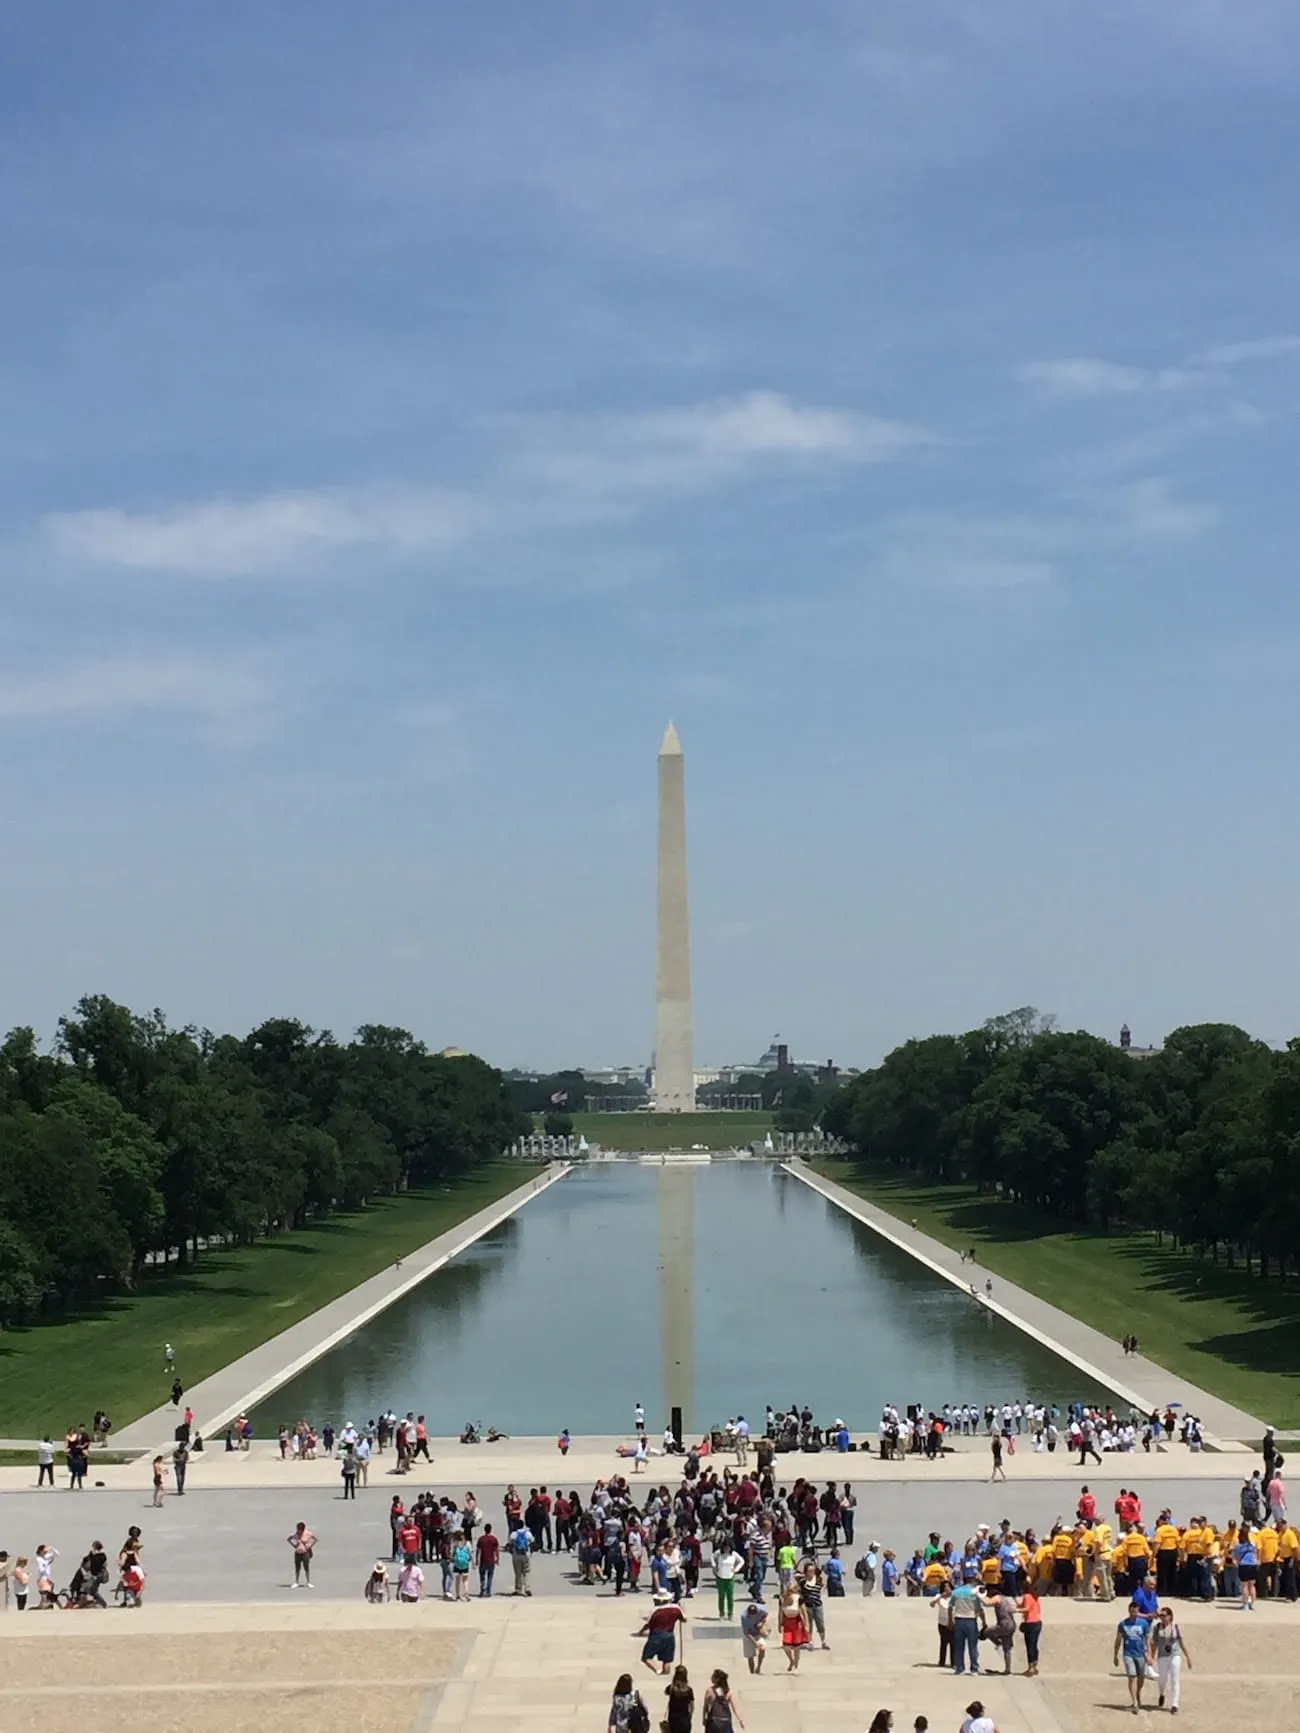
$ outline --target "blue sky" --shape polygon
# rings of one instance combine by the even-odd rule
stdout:
[[[1179,1022],[1228,1017],[1277,1042],[1296,1031],[1295,765],[1300,618],[1294,571],[1300,340],[1294,165],[1300,153],[1300,13],[1280,0],[937,0],[936,4],[413,5],[45,7],[11,4],[0,76],[0,797],[4,800],[0,1020],[43,1030],[85,990],[223,1029],[286,1013],[341,1031],[378,1019],[512,1063],[640,1062],[652,1042],[654,755],[670,715],[687,749],[698,1059],[755,1056],[778,1029],[800,1054],[866,1064],[899,1040],[1033,1002],[1066,1024],[1154,1039]]]

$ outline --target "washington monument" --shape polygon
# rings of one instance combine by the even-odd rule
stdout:
[[[670,721],[658,757],[658,795],[657,996],[654,1111],[662,1112],[692,1111],[695,1107],[693,1061],[688,897],[686,861],[684,755],[676,730]]]

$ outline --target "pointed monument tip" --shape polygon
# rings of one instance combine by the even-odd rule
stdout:
[[[659,756],[679,756],[683,755],[682,745],[674,725],[670,720],[660,747]]]

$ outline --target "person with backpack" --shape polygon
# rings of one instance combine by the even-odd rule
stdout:
[[[704,1733],[731,1733],[734,1727],[744,1730],[744,1725],[735,1696],[730,1687],[727,1673],[719,1667],[712,1672],[710,1684],[704,1694],[702,1714]]]
[[[532,1535],[527,1525],[521,1520],[509,1536],[509,1549],[514,1576],[513,1595],[531,1597],[532,1591],[529,1583],[531,1567]]]
[[[861,1592],[864,1598],[871,1596],[875,1588],[878,1563],[878,1549],[875,1543],[870,1543],[864,1553],[857,1561],[854,1567],[854,1574],[861,1586]]]
[[[606,1733],[650,1733],[650,1718],[648,1709],[639,1691],[635,1689],[631,1675],[626,1673],[620,1675],[614,1687]]]

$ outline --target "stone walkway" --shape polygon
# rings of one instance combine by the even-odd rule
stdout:
[[[1207,1436],[1222,1449],[1240,1440],[1256,1440],[1263,1436],[1265,1423],[1142,1357],[1125,1355],[1119,1344],[1037,1296],[995,1275],[993,1298],[983,1296],[983,1284],[989,1272],[961,1261],[957,1252],[848,1189],[815,1173],[802,1161],[794,1159],[784,1164],[788,1171],[854,1217],[964,1291],[976,1284],[980,1302],[1083,1371],[1089,1378],[1146,1413],[1176,1401],[1201,1418]]]
[[[570,1170],[566,1164],[552,1164],[503,1198],[469,1218],[355,1288],[186,1391],[184,1399],[194,1409],[197,1426],[205,1438],[215,1440],[234,1419],[318,1359],[548,1187],[564,1178]],[[113,1434],[113,1449],[156,1449],[171,1443],[179,1411],[168,1403]]]
[[[0,1725],[52,1733],[169,1733],[199,1717],[242,1725],[277,1725],[286,1715],[320,1733],[378,1726],[399,1733],[603,1733],[614,1679],[628,1670],[659,1723],[664,1682],[640,1665],[636,1632],[645,1608],[608,1594],[561,1599],[367,1606],[358,1595],[350,1601],[320,1604],[303,1595],[274,1604],[190,1606],[153,1603],[135,1613],[0,1617]],[[908,1733],[921,1713],[934,1733],[955,1733],[972,1698],[980,1697],[1001,1733],[1095,1733],[1124,1724],[1125,1683],[1110,1665],[1116,1607],[1045,1601],[1042,1676],[1026,1679],[1018,1640],[1014,1673],[959,1677],[935,1665],[934,1611],[928,1602],[851,1596],[825,1602],[829,1651],[809,1651],[792,1675],[775,1643],[760,1679],[746,1672],[735,1623],[718,1621],[711,1592],[687,1603],[689,1622],[683,1655],[696,1693],[696,1727],[704,1689],[714,1667],[728,1671],[747,1733],[861,1733],[880,1706],[893,1709],[895,1733]],[[1282,1730],[1294,1725],[1296,1608],[1272,1603],[1252,1617],[1230,1606],[1179,1606],[1178,1615],[1195,1667],[1183,1677],[1182,1733],[1216,1732],[1241,1720]]]

